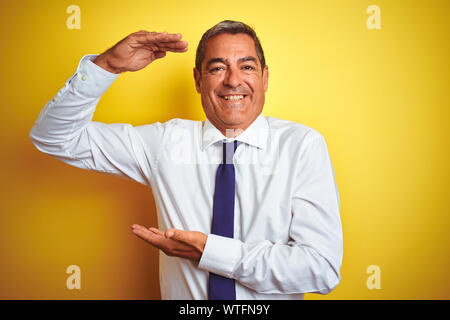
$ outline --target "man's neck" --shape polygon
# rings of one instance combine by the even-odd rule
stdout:
[[[247,128],[251,126],[251,124],[258,118],[257,116],[254,120],[249,123],[245,125],[239,126],[228,126],[228,128],[225,124],[224,126],[220,126],[210,120],[209,120],[225,137],[230,138],[235,138],[244,132]]]

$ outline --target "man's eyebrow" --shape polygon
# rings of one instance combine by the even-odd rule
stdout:
[[[208,69],[211,64],[216,63],[222,63],[226,64],[226,59],[219,57],[215,58],[213,58],[207,61],[206,66],[205,68]],[[250,61],[257,63],[257,59],[255,57],[251,56],[245,56],[247,57],[243,57],[238,60],[238,63],[241,63],[245,62]]]
[[[240,58],[238,61],[238,63],[246,62],[248,61],[252,61],[256,63],[257,63],[257,59],[255,57],[251,56],[245,56],[247,57]]]
[[[225,59],[218,57],[217,58],[213,58],[207,61],[205,69],[206,68],[207,70],[211,64],[221,62],[219,63],[224,63],[225,65]]]

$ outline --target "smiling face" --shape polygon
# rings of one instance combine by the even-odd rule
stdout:
[[[194,68],[194,75],[197,92],[201,94],[202,106],[209,121],[225,135],[230,136],[228,129],[240,129],[245,130],[259,115],[262,111],[268,84],[268,69],[266,65],[262,71],[253,40],[249,35],[243,33],[229,34],[224,33],[207,40],[204,59],[202,63],[201,72]]]

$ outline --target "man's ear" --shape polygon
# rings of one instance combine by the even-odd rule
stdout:
[[[193,72],[194,78],[197,92],[200,93],[201,93],[201,75],[199,71],[195,68],[194,67]]]
[[[266,92],[268,88],[268,80],[269,72],[268,67],[266,64],[263,70],[263,82],[264,92]]]

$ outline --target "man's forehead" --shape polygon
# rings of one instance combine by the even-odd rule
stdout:
[[[228,61],[230,58],[239,62],[252,60],[257,62],[257,55],[254,40],[249,35],[242,33],[236,34],[220,34],[208,40],[205,47],[205,57],[204,61],[207,63],[213,60],[220,61],[218,60]]]
[[[205,51],[206,55],[211,54],[215,54],[216,51],[226,52],[231,51],[252,51],[247,53],[246,55],[256,55],[256,50],[254,41],[249,35],[242,33],[235,34],[231,34],[223,33],[225,34],[220,34],[208,40],[205,45]]]

